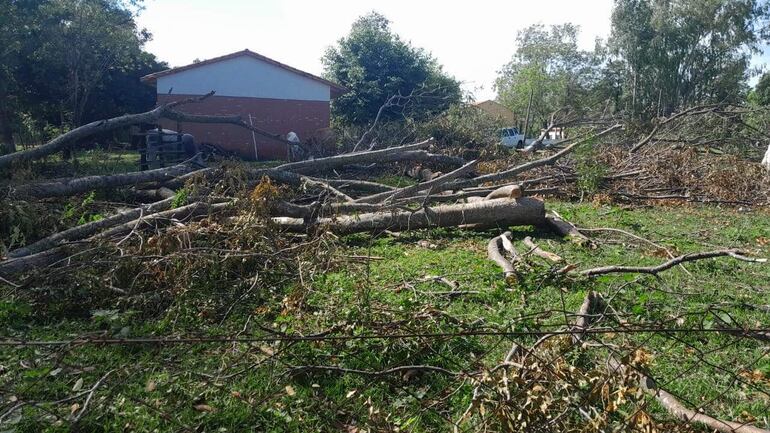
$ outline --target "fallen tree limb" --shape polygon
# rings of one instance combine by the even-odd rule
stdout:
[[[633,266],[608,266],[600,267],[584,270],[579,272],[581,275],[590,276],[614,273],[642,273],[655,275],[682,263],[724,256],[728,256],[738,260],[745,261],[763,263],[768,259],[756,259],[743,256],[739,250],[731,249],[719,250],[681,255],[659,265],[647,267]]]
[[[152,214],[113,227],[80,242],[89,243],[99,240],[120,236],[137,231],[145,230],[149,228],[158,228],[169,224],[175,221],[188,219],[198,216],[223,210],[232,206],[233,202],[227,202],[210,204],[200,202],[196,202],[189,205]],[[0,262],[0,276],[6,277],[36,269],[46,267],[65,259],[71,255],[75,244],[70,243],[32,254],[16,258],[11,258]]]
[[[28,245],[9,252],[8,257],[15,258],[26,256],[46,250],[68,242],[78,241],[89,237],[97,233],[126,222],[134,220],[145,214],[151,214],[168,209],[172,205],[174,198],[172,197],[167,199],[146,205],[110,216],[103,219],[78,226],[59,232]]]
[[[150,182],[162,182],[174,179],[181,175],[192,173],[201,169],[200,165],[189,161],[169,167],[150,170],[108,175],[91,176],[21,185],[13,187],[11,191],[11,196],[17,198],[40,198],[70,196],[104,188],[112,188]]]
[[[0,156],[0,168],[5,168],[15,163],[37,159],[53,154],[66,148],[76,142],[90,136],[122,128],[128,126],[143,123],[153,123],[162,117],[175,107],[182,105],[201,101],[213,95],[214,91],[207,94],[161,105],[145,113],[129,114],[109,119],[92,122],[74,129],[55,138],[43,145],[22,151]]]
[[[289,369],[286,374],[290,375],[294,375],[305,372],[333,372],[345,374],[354,374],[373,377],[378,377],[396,373],[402,373],[409,375],[419,372],[424,371],[441,373],[446,375],[455,376],[464,374],[448,370],[441,367],[426,365],[411,365],[394,367],[386,370],[375,371],[352,369],[334,366],[312,365],[296,366]]]
[[[690,409],[683,405],[674,395],[659,387],[654,379],[635,368],[633,370],[638,373],[640,386],[646,393],[654,397],[664,409],[677,418],[685,422],[692,424],[701,424],[712,430],[718,431],[724,433],[770,433],[770,430],[760,428],[742,423],[730,421],[724,421],[713,417],[696,410]],[[610,356],[608,363],[609,368],[614,371],[622,371],[628,368],[613,356]]]
[[[232,206],[233,202],[212,203],[195,202],[190,204],[177,208],[155,213],[138,218],[111,228],[92,237],[91,240],[100,239],[104,239],[123,235],[135,231],[145,230],[148,228],[156,228],[170,224],[173,221],[180,221],[187,220],[194,217],[222,210]]]
[[[312,177],[312,179],[321,180],[334,187],[340,189],[354,189],[359,191],[376,193],[396,190],[397,188],[375,182],[353,179],[324,179]]]
[[[396,209],[389,211],[362,214],[353,216],[346,215],[335,218],[321,218],[314,223],[336,234],[344,234],[373,231],[400,231],[433,227],[455,227],[470,224],[486,227],[498,226],[505,227],[512,225],[536,225],[543,222],[545,213],[543,203],[534,199],[524,198],[516,201],[504,199],[485,201],[467,204],[444,205],[412,211]],[[289,230],[304,231],[309,228],[304,220],[293,218],[273,218],[275,223]]]
[[[656,381],[638,368],[621,363],[614,355],[610,354],[608,361],[608,367],[614,372],[622,372],[630,369],[638,375],[640,388],[657,400],[661,406],[678,419],[691,424],[702,424],[710,429],[725,433],[770,433],[770,430],[763,429],[742,423],[721,420],[705,414],[698,410],[692,410],[683,405],[674,395],[657,385]],[[600,309],[603,302],[602,297],[594,291],[588,293],[578,312],[578,318],[573,329],[579,332],[573,335],[573,341],[581,342],[585,332],[597,316],[596,312]]]
[[[564,220],[561,216],[554,212],[550,212],[546,217],[547,225],[554,231],[564,237],[568,237],[571,240],[580,245],[594,248],[595,244],[576,227],[568,221]]]
[[[428,181],[409,186],[393,191],[384,192],[368,196],[355,200],[358,203],[375,203],[387,200],[392,201],[420,191],[429,190],[437,186],[458,178],[465,175],[475,169],[478,161],[474,160],[453,171]]]
[[[525,163],[510,169],[477,177],[473,179],[447,184],[442,187],[445,189],[452,189],[456,190],[471,186],[476,186],[488,182],[493,182],[511,178],[519,174],[533,169],[539,167],[552,164],[560,158],[570,153],[577,147],[585,143],[611,133],[622,128],[622,125],[617,124],[582,140],[577,141],[548,157],[538,160]]]
[[[523,243],[529,248],[530,248],[530,252],[542,258],[549,260],[553,262],[559,262],[563,261],[563,258],[553,253],[544,250],[532,241],[531,237],[528,236],[523,239]]]
[[[326,182],[322,180],[318,180],[308,177],[303,176],[302,179],[305,184],[310,186],[314,186],[322,189],[328,191],[331,196],[338,198],[346,202],[353,202],[353,199],[349,196],[330,185]]]
[[[323,158],[301,161],[279,165],[275,169],[302,173],[316,171],[326,170],[346,165],[354,164],[382,162],[401,154],[426,148],[432,145],[436,141],[432,138],[421,142],[409,145],[394,147],[373,151],[356,152],[344,154]]]

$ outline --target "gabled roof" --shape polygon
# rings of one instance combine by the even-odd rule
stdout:
[[[346,88],[330,81],[279,62],[257,53],[247,49],[240,51],[179,67],[169,69],[149,74],[141,77],[141,81],[147,84],[155,84],[158,78],[191,69],[226,60],[243,56],[248,56],[281,68],[298,75],[302,76],[329,86],[332,97],[336,97],[348,91]]]

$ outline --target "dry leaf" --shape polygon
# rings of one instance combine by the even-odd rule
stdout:
[[[77,412],[80,408],[81,407],[79,403],[75,403],[70,406],[70,410],[71,414],[73,414]]]
[[[206,404],[199,404],[194,406],[195,409],[202,412],[213,412],[214,410],[212,407]]]
[[[79,378],[75,383],[72,389],[74,391],[79,391],[82,389],[83,385],[84,382],[82,378]]]
[[[152,380],[148,380],[145,387],[145,391],[147,392],[151,392],[155,390],[157,386],[156,382]]]
[[[356,391],[355,389],[350,391],[346,394],[346,398],[350,398],[356,394],[357,390]]]
[[[285,390],[288,396],[294,396],[296,393],[293,387],[289,385],[288,384],[285,388]]]

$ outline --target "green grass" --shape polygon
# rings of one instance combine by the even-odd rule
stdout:
[[[476,232],[443,229],[405,233],[398,237],[354,235],[339,240],[336,263],[328,272],[304,274],[301,280],[274,287],[258,287],[258,295],[239,300],[227,320],[206,316],[206,296],[239,298],[226,287],[212,287],[209,292],[181,293],[170,307],[152,316],[126,307],[127,303],[113,300],[74,319],[42,315],[22,290],[9,290],[0,303],[0,328],[6,338],[65,339],[83,335],[129,337],[156,335],[268,335],[261,327],[292,335],[307,335],[332,329],[335,335],[446,333],[474,330],[536,331],[563,328],[566,314],[576,311],[589,289],[602,293],[621,317],[631,324],[685,328],[718,327],[717,316],[750,327],[770,327],[770,266],[719,258],[685,265],[691,275],[676,267],[658,276],[612,275],[591,279],[562,277],[553,272],[561,266],[530,258],[530,267],[514,281],[504,281],[498,268],[486,258],[486,243],[500,231]],[[21,401],[50,401],[70,396],[80,378],[85,390],[111,370],[78,426],[78,431],[163,431],[192,429],[211,431],[339,431],[367,425],[375,430],[389,426],[408,431],[448,431],[469,404],[473,385],[455,378],[429,373],[375,377],[325,372],[286,374],[291,365],[332,365],[351,369],[378,370],[401,365],[429,364],[455,371],[475,371],[499,364],[514,341],[527,346],[537,337],[472,336],[221,344],[92,346],[61,349],[0,347],[0,412],[12,405],[10,395]],[[649,373],[687,402],[705,406],[704,411],[729,419],[758,418],[757,425],[767,428],[770,363],[766,343],[716,333],[680,334],[647,334],[594,335],[593,342],[612,343],[623,350],[640,344],[653,358]],[[549,207],[580,226],[622,228],[660,244],[677,254],[736,246],[755,256],[770,257],[770,216],[765,210],[746,212],[716,207],[633,208],[552,202]],[[608,264],[656,264],[666,259],[652,249],[620,234],[594,233],[600,248],[590,250],[531,226],[514,229],[517,250],[526,251],[520,240],[529,235],[543,248],[556,253],[581,269]],[[8,426],[20,432],[74,430],[70,416],[72,402],[21,409]],[[603,363],[604,347],[581,350],[581,363]],[[428,276],[443,276],[458,283],[463,295],[447,296],[448,286],[424,278]],[[758,370],[765,379],[749,381],[737,375]],[[665,419],[653,404],[653,413]]]

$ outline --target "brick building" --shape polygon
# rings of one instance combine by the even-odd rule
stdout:
[[[330,101],[347,90],[339,85],[291,67],[248,50],[244,50],[219,57],[143,76],[142,82],[156,87],[158,104],[165,103],[215,91],[215,95],[199,103],[183,105],[179,110],[192,114],[223,115],[239,115],[243,120],[271,133],[284,135],[293,130],[303,140],[312,135],[316,130],[329,127],[330,117]],[[286,159],[288,149],[284,143],[254,134],[250,131],[233,125],[199,124],[163,120],[160,126],[194,135],[196,142],[212,144],[248,159]]]

